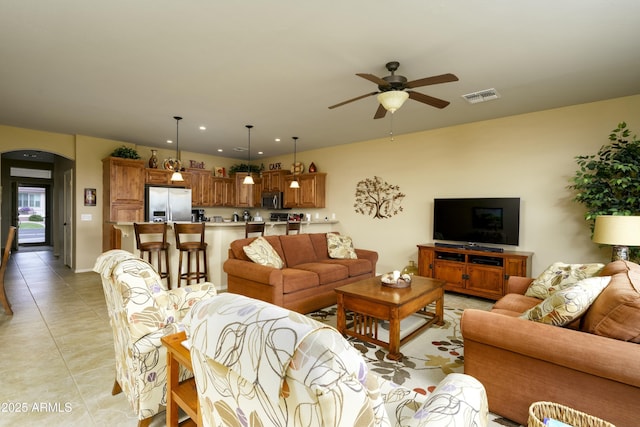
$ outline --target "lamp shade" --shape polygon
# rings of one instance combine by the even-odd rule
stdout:
[[[640,246],[640,216],[604,216],[596,216],[594,232],[592,240],[597,243],[612,245],[629,246]]]
[[[174,171],[171,177],[171,181],[176,181],[180,182],[184,181],[184,179],[180,171]]]
[[[250,174],[246,176],[243,181],[243,184],[252,185],[254,184],[254,181],[251,175],[252,174]]]
[[[380,93],[377,97],[380,104],[389,112],[393,113],[402,106],[409,96],[408,92],[396,90],[391,90]]]

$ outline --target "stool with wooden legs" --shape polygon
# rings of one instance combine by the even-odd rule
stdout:
[[[261,236],[264,236],[265,227],[265,223],[263,222],[247,222],[245,225],[245,238],[249,237],[249,234],[256,233],[260,233]]]
[[[12,310],[5,291],[4,280],[5,274],[11,251],[11,246],[12,246],[16,230],[16,226],[10,226],[8,232],[7,239],[5,245],[4,252],[2,258],[2,263],[0,266],[0,300],[4,308],[5,312],[9,315],[14,315]]]
[[[176,223],[173,225],[176,239],[176,247],[179,251],[178,272],[178,286],[181,286],[183,279],[188,286],[193,279],[197,283],[202,279],[208,282],[208,262],[206,253],[207,245],[205,241],[205,223]],[[183,254],[187,253],[186,260],[186,271],[183,272]]]
[[[291,230],[292,231],[297,231],[297,235],[301,233],[301,222],[299,221],[287,221],[286,230],[286,234],[289,235]]]
[[[169,244],[167,241],[167,227],[166,223],[134,223],[134,228],[137,248],[140,253],[140,258],[145,259],[145,254],[148,262],[153,265],[161,278],[167,280],[167,288],[171,289],[170,265],[169,258]],[[163,257],[164,259],[164,268],[163,265]]]

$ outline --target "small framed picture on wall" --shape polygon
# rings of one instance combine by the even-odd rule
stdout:
[[[84,205],[87,206],[96,206],[96,201],[97,197],[95,188],[85,188],[84,193]]]

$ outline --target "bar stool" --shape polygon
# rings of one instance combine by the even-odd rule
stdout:
[[[245,225],[245,238],[246,238],[252,233],[260,233],[261,236],[264,236],[265,226],[265,222],[247,222]]]
[[[169,244],[166,240],[167,232],[167,227],[166,223],[134,223],[134,228],[137,248],[140,253],[140,258],[145,259],[145,253],[147,256],[146,260],[153,265],[153,254],[155,254],[156,265],[154,266],[160,277],[167,280],[167,288],[171,289],[170,267],[169,258]],[[163,268],[163,252],[164,254],[164,262],[165,268]]]
[[[176,246],[179,252],[178,271],[178,286],[182,285],[182,280],[186,280],[186,284],[190,285],[192,279],[197,283],[202,279],[208,281],[207,255],[206,254],[207,244],[205,241],[205,223],[173,223],[176,240]],[[187,253],[187,259],[186,272],[182,272],[183,268],[183,254]],[[192,270],[192,255],[195,255],[195,270]],[[201,267],[201,259],[200,255],[202,255],[202,270]],[[187,237],[191,234],[191,238]]]
[[[297,235],[301,233],[301,222],[299,221],[287,221],[286,230],[286,235],[290,235],[290,231],[297,231]]]

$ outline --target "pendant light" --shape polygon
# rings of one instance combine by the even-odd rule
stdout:
[[[254,183],[253,179],[251,175],[250,156],[250,139],[251,141],[250,135],[251,129],[254,125],[248,125],[244,126],[248,129],[248,159],[247,170],[248,174],[244,179],[242,184],[253,185]]]
[[[180,182],[184,181],[183,177],[180,171],[181,167],[181,163],[179,159],[179,122],[183,117],[175,116],[173,117],[176,121],[176,162],[174,162],[174,171],[171,177],[171,181],[176,181]]]
[[[298,137],[293,136],[295,137],[292,137],[294,141],[294,152],[293,173],[293,180],[290,184],[290,188],[297,189],[295,188],[300,188],[299,183],[297,180],[296,176],[297,166],[296,159],[297,145],[297,141]]]

